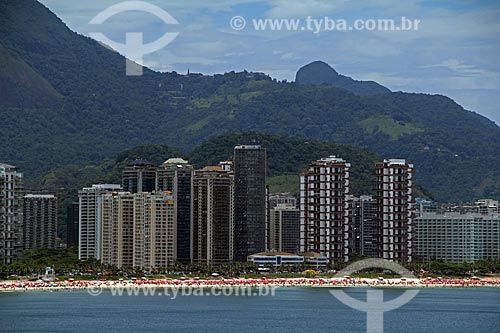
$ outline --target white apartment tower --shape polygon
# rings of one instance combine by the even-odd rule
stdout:
[[[413,178],[414,171],[413,164],[408,163],[405,159],[386,159],[382,162],[375,163],[375,196],[377,211],[378,237],[378,257],[397,262],[411,262],[413,255],[413,221],[414,217]]]
[[[121,191],[121,186],[117,184],[98,184],[83,188],[78,192],[79,200],[79,241],[78,256],[80,260],[85,260],[91,258],[100,259],[100,240],[101,226],[100,222],[101,218],[102,207],[101,195],[110,192],[114,192]]]
[[[171,194],[162,192],[150,193],[146,192],[140,193],[116,192],[101,195],[102,205],[102,218],[101,242],[101,262],[121,267],[164,268],[173,264],[176,259],[175,232],[176,224],[174,199]]]
[[[326,257],[332,262],[344,262],[348,261],[350,251],[349,247],[350,231],[349,220],[349,212],[350,170],[351,164],[340,158],[331,156],[313,162],[300,174],[300,248],[302,252],[316,252]]]

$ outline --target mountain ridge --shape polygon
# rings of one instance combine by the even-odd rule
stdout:
[[[326,63],[322,61],[315,61],[301,67],[296,74],[295,82],[301,84],[326,84],[347,90],[357,95],[364,96],[389,93],[392,91],[374,81],[364,81],[354,80],[353,78],[339,74],[336,70]]]
[[[367,148],[382,157],[403,157],[414,163],[423,186],[428,189],[441,201],[464,201],[486,196],[500,197],[500,177],[493,166],[500,165],[500,128],[486,118],[466,110],[448,98],[438,95],[392,92],[359,96],[343,88],[327,84],[307,84],[280,82],[263,73],[231,72],[207,76],[200,74],[157,73],[145,68],[142,77],[125,76],[125,58],[94,41],[71,31],[52,13],[40,3],[29,0],[0,2],[0,45],[32,69],[63,97],[55,99],[57,106],[47,103],[23,105],[22,100],[37,99],[36,91],[26,90],[27,96],[17,97],[7,105],[2,104],[4,91],[0,91],[0,115],[2,119],[2,133],[9,138],[9,144],[0,146],[2,160],[21,167],[32,179],[64,165],[86,165],[106,159],[130,147],[148,144],[165,144],[177,147],[186,153],[210,137],[238,132],[260,132],[321,140]],[[0,74],[0,86],[9,81]]]

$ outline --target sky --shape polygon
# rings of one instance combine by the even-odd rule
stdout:
[[[109,7],[124,1],[105,0],[69,1],[65,0],[39,0],[52,11],[72,30],[87,36],[98,31],[116,43],[125,43],[127,33],[141,32],[144,44],[153,42],[167,33],[178,33],[173,40],[157,50],[143,56],[142,63],[149,68],[159,71],[195,72],[209,74],[246,70],[267,73],[275,79],[293,81],[297,70],[302,66],[316,60],[327,62],[339,73],[360,80],[373,80],[395,91],[415,92],[446,95],[467,109],[479,113],[500,124],[500,2],[496,0],[475,1],[461,0],[426,1],[418,0],[377,0],[369,1],[347,0],[266,0],[260,1],[238,0],[194,0],[178,1],[147,0],[149,4],[159,7],[151,12],[132,10],[118,13],[97,24],[88,23],[97,15]],[[414,25],[419,21],[417,29],[387,31],[369,28],[372,23],[382,19],[393,19],[396,27],[401,27],[402,16]],[[287,29],[284,22],[281,30],[259,29],[253,24],[267,19],[280,20],[300,20],[296,28]],[[162,19],[161,11],[165,11],[176,22]],[[357,19],[366,29],[352,28]],[[240,16],[247,24],[242,28]]]

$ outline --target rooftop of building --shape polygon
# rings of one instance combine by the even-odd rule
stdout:
[[[57,197],[53,194],[43,194],[29,193],[24,195],[24,198],[28,198],[46,199],[50,199],[55,198]]]
[[[276,211],[281,210],[294,210],[299,211],[299,207],[298,209],[295,205],[288,203],[280,203],[271,209]]]
[[[397,158],[387,158],[389,159],[385,159],[381,162],[377,162],[376,164],[378,165],[391,166],[406,166],[413,167],[413,164],[408,163],[406,160],[407,159]]]
[[[166,160],[162,163],[162,166],[171,165],[182,165],[190,163],[188,161],[183,159],[184,158],[175,157],[177,158],[170,158]]]
[[[261,147],[261,143],[257,141],[253,141],[251,142],[240,142],[237,146],[236,144],[235,149],[260,149]]]
[[[197,171],[207,172],[211,172],[209,171],[216,172],[225,172],[222,168],[221,166],[207,166],[202,169]]]
[[[479,205],[491,207],[499,207],[499,201],[491,199],[480,199],[474,203],[476,204],[474,205]]]
[[[312,252],[303,252],[305,253],[301,253],[300,255],[306,257],[321,257],[321,254],[320,253]]]
[[[273,193],[270,193],[270,198],[295,198],[294,194],[289,192],[277,192]]]
[[[115,191],[123,189],[121,188],[123,187],[119,184],[94,184],[90,187],[84,187],[83,190],[97,190],[95,189],[108,190]]]
[[[135,160],[126,166],[133,167],[145,167],[154,166],[152,163],[147,160],[143,159],[137,159]]]
[[[2,168],[9,169],[17,169],[17,167],[9,164],[4,163],[0,163],[0,167]]]
[[[267,252],[267,251],[265,252],[261,252],[250,255],[251,256],[267,256],[271,257],[276,256],[299,256],[296,254],[284,252],[275,252],[271,251]]]
[[[158,197],[170,199],[174,199],[172,191],[163,191],[145,192],[133,193],[125,191],[111,191],[104,194],[102,195],[109,197],[118,197],[118,198],[122,197],[126,198],[145,197]]]
[[[500,217],[499,212],[493,212],[486,214],[477,212],[423,212],[421,216],[417,217],[416,216],[416,220],[437,219],[452,220],[456,219],[457,220],[478,220],[499,219]]]
[[[313,165],[325,165],[341,164],[345,164],[346,166],[350,166],[350,163],[348,163],[343,159],[334,155],[330,155],[330,156],[323,158],[320,159],[312,162]]]

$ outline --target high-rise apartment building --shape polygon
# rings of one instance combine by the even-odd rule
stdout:
[[[235,261],[246,262],[248,255],[266,251],[266,187],[265,183],[266,177],[266,149],[256,142],[238,144],[234,149],[233,165],[234,169],[235,187],[234,203],[235,207],[234,228],[234,256]]]
[[[297,198],[293,194],[289,193],[270,193],[269,186],[266,186],[266,249],[271,251],[276,248],[276,244],[274,242],[271,238],[271,233],[273,232],[271,229],[271,212],[273,208],[279,205],[283,206],[284,205],[288,206],[297,207]]]
[[[332,156],[312,162],[300,175],[300,188],[301,252],[316,252],[326,257],[332,262],[344,262],[349,259],[350,249],[349,243],[351,230],[349,225],[350,219],[349,203],[348,203],[350,188],[350,170],[351,164],[340,158]]]
[[[213,265],[226,264],[233,261],[234,199],[234,179],[233,175],[225,171],[219,166],[214,166],[195,171],[193,182],[193,227],[192,231],[193,247],[193,262]]]
[[[123,190],[127,192],[136,193],[147,192],[151,192],[155,191],[156,181],[156,167],[148,161],[144,160],[135,160],[135,161],[126,166],[122,173],[122,182]]]
[[[116,184],[98,184],[83,188],[78,192],[79,200],[79,239],[78,256],[80,260],[85,260],[91,258],[100,259],[100,243],[101,225],[100,223],[102,210],[101,207],[102,204],[101,195],[105,193],[121,191],[122,189],[120,185]]]
[[[31,193],[23,195],[23,247],[26,249],[32,249],[55,248],[56,246],[57,228],[57,199],[55,195],[51,194],[44,194]]]
[[[180,158],[170,158],[163,163],[161,167],[157,170],[157,186],[158,191],[171,191],[174,197],[175,209],[177,216],[177,226],[176,231],[177,247],[176,251],[178,262],[187,263],[191,261],[192,254],[191,233],[191,226],[193,206],[192,185],[192,181],[194,169],[187,161]]]
[[[500,206],[498,201],[497,200],[487,199],[481,199],[479,200],[474,204],[478,206],[478,210],[480,214],[487,215],[493,214],[500,213]]]
[[[300,251],[300,210],[292,204],[277,204],[276,206],[270,209],[269,237],[270,243],[270,251],[284,252],[298,254]]]
[[[67,221],[66,230],[66,241],[67,247],[78,246],[79,222],[79,202],[71,202],[67,207],[66,212],[67,210],[67,216],[66,223]]]
[[[378,235],[377,210],[376,201],[370,196],[366,196],[355,197],[351,197],[349,201],[351,207],[352,229],[352,248],[354,253],[365,255],[372,257],[377,257],[378,253],[377,243]]]
[[[167,193],[155,192],[151,193],[147,192],[138,193],[120,192],[101,194],[102,203],[101,212],[100,253],[101,262],[121,267],[135,267],[164,269],[174,263],[176,259],[175,232],[176,223],[173,196]]]
[[[17,167],[11,165],[0,163],[0,262],[7,265],[12,263],[18,260],[22,246],[22,217],[23,175]]]
[[[413,229],[414,209],[413,186],[413,178],[414,170],[413,165],[402,159],[386,159],[382,162],[376,163],[375,182],[375,194],[374,199],[376,199],[378,227],[379,231],[378,242],[378,256],[381,258],[391,260],[398,262],[408,262],[412,261],[413,253]]]

